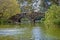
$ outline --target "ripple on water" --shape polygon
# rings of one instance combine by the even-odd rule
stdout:
[[[21,29],[23,28],[19,29],[0,29],[0,35],[14,35],[19,34],[23,34],[26,29]]]
[[[43,36],[42,31],[40,27],[34,27],[32,31],[33,36],[32,34],[32,36],[34,40],[43,40],[44,39]]]

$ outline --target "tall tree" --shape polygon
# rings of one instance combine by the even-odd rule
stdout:
[[[41,1],[43,0],[18,0],[20,5],[20,7],[23,12],[25,11],[29,12],[27,11],[39,11],[40,9],[41,4],[42,2]]]
[[[20,12],[19,5],[18,5],[16,0],[0,0],[0,14],[3,14],[3,17],[7,18],[16,14]]]
[[[60,5],[60,0],[50,0],[53,4]]]

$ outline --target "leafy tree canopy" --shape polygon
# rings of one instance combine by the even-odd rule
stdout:
[[[49,8],[45,15],[45,21],[44,22],[46,27],[51,27],[56,26],[60,26],[60,6],[54,5],[53,4],[50,8],[50,10]]]
[[[0,0],[0,13],[3,13],[3,17],[6,18],[7,18],[14,15],[18,13],[20,13],[19,5],[18,5],[16,0]]]

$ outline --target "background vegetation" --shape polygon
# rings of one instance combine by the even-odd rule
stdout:
[[[20,13],[19,5],[18,5],[16,0],[0,0],[0,23],[3,23],[3,21],[7,21],[8,18],[19,13]]]
[[[45,19],[44,23],[46,27],[56,27],[60,26],[60,6],[54,5],[53,5],[49,8],[51,9],[47,9],[49,10],[45,13]]]
[[[18,13],[20,13],[19,5],[18,5],[16,0],[1,0],[0,5],[1,5],[0,8],[0,13],[3,13],[3,17],[7,18]]]

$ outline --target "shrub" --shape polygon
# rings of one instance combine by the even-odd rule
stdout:
[[[19,4],[18,5],[17,0],[0,0],[0,6],[1,4],[0,9],[0,13],[3,14],[3,17],[1,18],[5,17],[3,18],[8,18],[12,16],[18,14],[16,13],[20,13]]]
[[[56,26],[60,26],[60,6],[54,5],[53,4],[50,8],[49,10],[48,8],[48,12],[47,10],[45,14],[45,19],[44,23],[46,27],[51,27]]]

